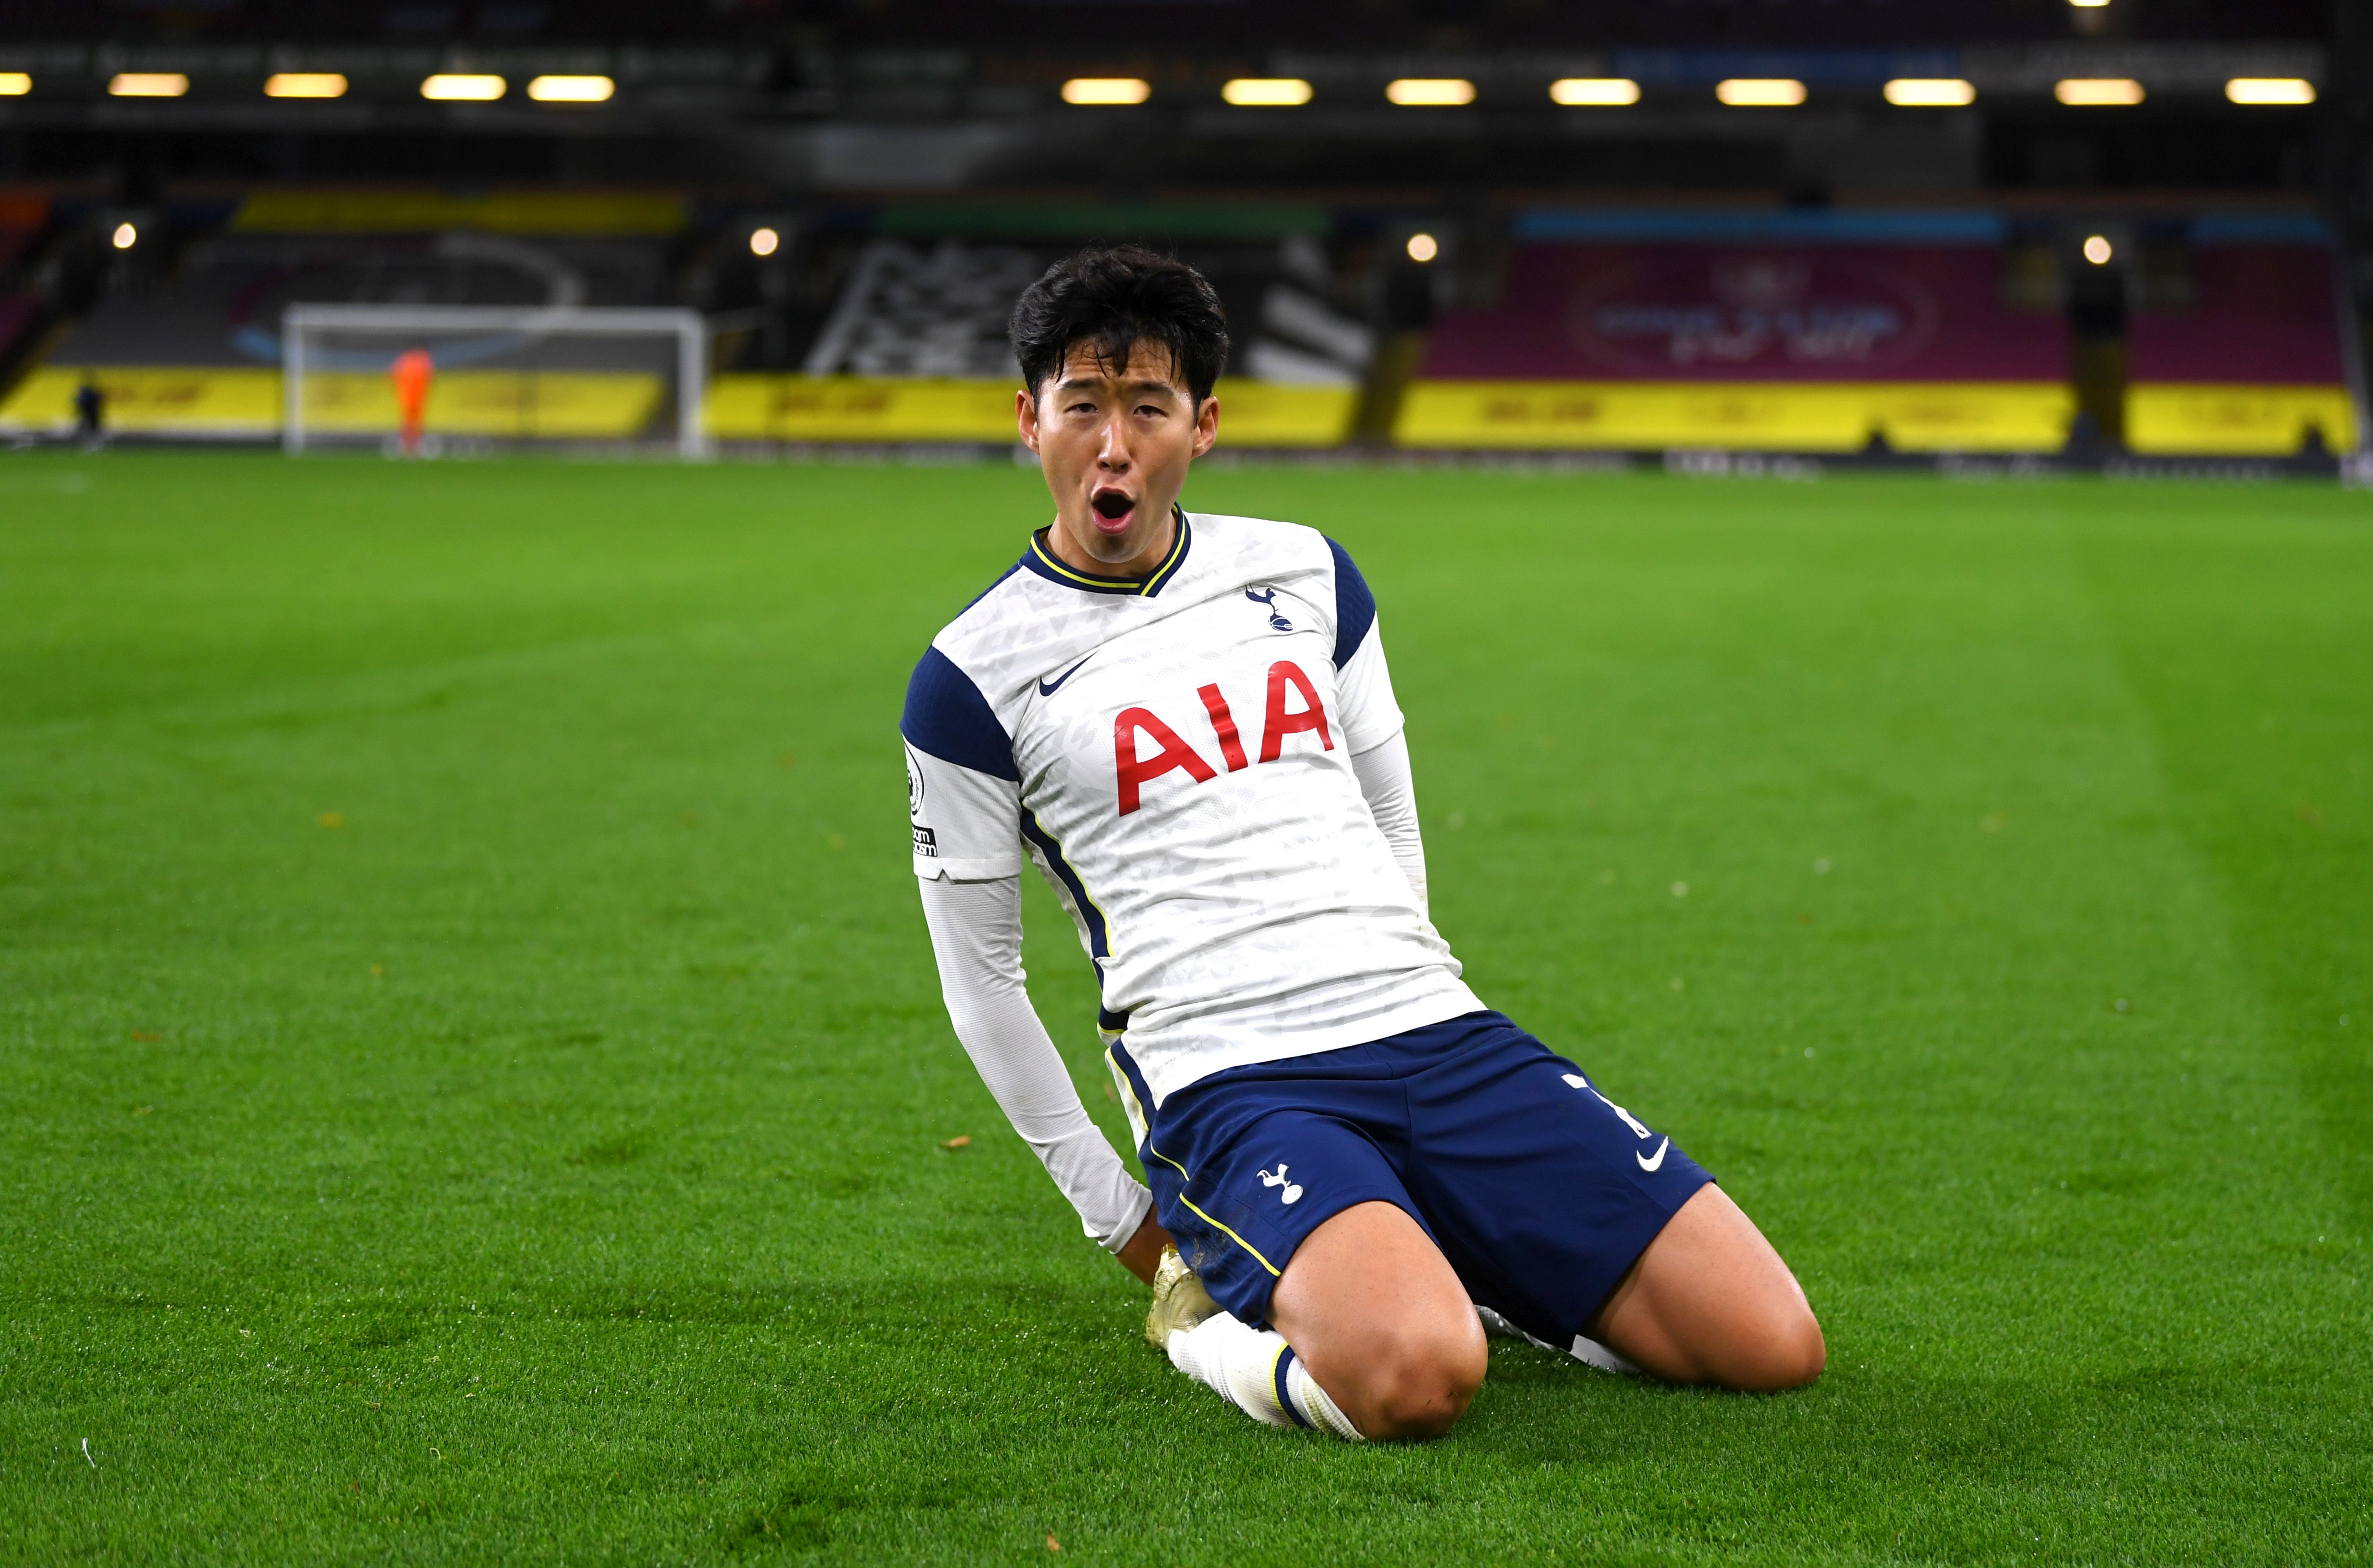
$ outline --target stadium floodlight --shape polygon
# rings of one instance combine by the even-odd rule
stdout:
[[[366,436],[392,430],[365,418],[397,355],[416,345],[429,348],[440,378],[471,376],[490,392],[512,388],[507,421],[520,439],[600,438],[599,430],[560,427],[566,411],[537,410],[546,384],[576,387],[596,404],[594,425],[616,425],[621,408],[629,427],[665,406],[664,385],[672,380],[673,447],[686,460],[707,455],[704,417],[707,367],[707,327],[699,312],[687,308],[291,305],[282,314],[284,451],[297,456],[323,433],[315,425],[335,423],[338,434]],[[598,349],[585,340],[642,340],[654,346],[638,352]],[[627,369],[600,369],[605,359]]]
[[[1791,78],[1730,78],[1717,83],[1715,92],[1719,101],[1730,107],[1794,107],[1806,102],[1806,90],[1803,82]]]
[[[493,101],[504,97],[508,89],[507,79],[498,75],[438,73],[425,78],[419,88],[423,99],[443,101]]]
[[[1550,85],[1549,95],[1553,101],[1563,106],[1626,106],[1637,103],[1642,96],[1637,82],[1629,78],[1561,78]]]
[[[777,230],[770,227],[762,227],[753,230],[749,238],[749,248],[754,256],[766,257],[774,254],[779,247],[780,236]]]
[[[2066,78],[2057,82],[2054,91],[2056,99],[2063,105],[2081,107],[2134,106],[2143,102],[2145,95],[2141,83],[2130,78]]]
[[[189,77],[183,73],[126,72],[113,75],[107,89],[111,97],[178,98],[186,95],[190,86]]]
[[[1295,107],[1307,104],[1313,97],[1313,88],[1309,81],[1299,78],[1234,78],[1226,82],[1221,90],[1223,100],[1232,105],[1243,107]]]
[[[1388,83],[1385,94],[1390,102],[1402,107],[1455,107],[1471,104],[1477,95],[1472,82],[1463,78],[1398,78]]]
[[[349,86],[347,76],[337,73],[276,73],[267,78],[263,88],[264,95],[277,99],[337,99],[345,96]]]
[[[138,241],[138,232],[136,227],[128,221],[119,223],[111,233],[111,243],[116,250],[129,250]]]
[[[1435,237],[1429,233],[1420,232],[1411,236],[1406,243],[1406,252],[1412,260],[1421,264],[1432,262],[1440,254],[1440,246]]]
[[[32,85],[30,74],[19,72],[0,72],[0,97],[24,96],[30,92]]]
[[[2114,250],[2110,241],[2103,235],[2094,234],[2087,238],[2082,244],[2081,252],[2087,262],[2097,266],[2108,264],[2114,255]]]
[[[1899,107],[1960,107],[1973,103],[1976,95],[1973,85],[1967,80],[1956,78],[1896,78],[1886,82],[1883,90],[1887,102]]]
[[[1066,80],[1060,92],[1064,101],[1075,105],[1134,105],[1145,103],[1151,96],[1151,84],[1144,79],[1132,77],[1083,77]]]
[[[614,79],[600,75],[564,76],[547,75],[533,77],[527,87],[528,97],[539,102],[571,103],[598,103],[609,100],[615,92]]]
[[[2226,84],[2226,96],[2234,104],[2258,106],[2293,106],[2313,104],[2318,97],[2313,84],[2304,78],[2232,78]]]

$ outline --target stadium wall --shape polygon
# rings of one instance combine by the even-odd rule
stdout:
[[[2332,454],[2355,451],[2361,436],[2359,411],[2351,394],[2336,256],[2320,224],[2239,224],[2209,220],[2192,226],[2189,303],[2137,312],[2128,330],[2129,382],[2125,402],[2125,439],[2132,451],[2147,455],[2291,456],[2315,440]]]
[[[1394,439],[1409,447],[1584,449],[1700,448],[1849,452],[1878,443],[1904,451],[2048,452],[2064,445],[2074,414],[2065,316],[2055,310],[2017,311],[2003,304],[2000,218],[1986,213],[1547,213],[1520,217],[1503,290],[1492,305],[1447,311],[1436,324],[1422,369],[1404,399]]]

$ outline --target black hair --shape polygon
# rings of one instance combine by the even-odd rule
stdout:
[[[1016,358],[1034,398],[1047,380],[1058,374],[1072,348],[1090,345],[1099,366],[1110,371],[1127,366],[1133,345],[1141,339],[1164,347],[1198,407],[1210,392],[1229,355],[1230,344],[1224,310],[1214,287],[1192,266],[1137,246],[1088,247],[1055,263],[1017,298],[1009,324]]]

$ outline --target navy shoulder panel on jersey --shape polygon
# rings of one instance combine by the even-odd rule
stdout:
[[[1375,603],[1371,590],[1343,547],[1330,537],[1327,540],[1334,559],[1337,600],[1336,639],[1332,661],[1338,670],[1348,663],[1364,640],[1375,620]]]
[[[1010,781],[1020,780],[1010,738],[975,682],[937,647],[929,648],[911,676],[899,729],[909,744],[944,761]]]

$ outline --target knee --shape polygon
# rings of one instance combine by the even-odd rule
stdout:
[[[1488,1352],[1479,1324],[1472,1334],[1432,1336],[1396,1347],[1395,1353],[1377,1359],[1369,1379],[1364,1409],[1355,1419],[1364,1435],[1376,1440],[1424,1440],[1443,1435],[1455,1423],[1479,1388],[1488,1368]]]
[[[1816,1380],[1826,1367],[1826,1344],[1821,1330],[1808,1306],[1798,1302],[1790,1310],[1773,1311],[1738,1335],[1730,1347],[1720,1382],[1745,1392],[1778,1392],[1805,1386]]]

